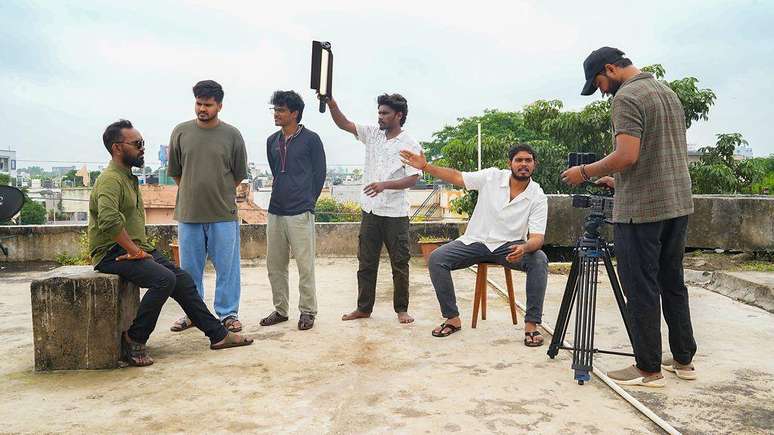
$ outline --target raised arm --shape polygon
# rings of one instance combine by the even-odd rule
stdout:
[[[406,150],[402,150],[400,153],[403,163],[409,165],[444,181],[460,187],[465,187],[463,177],[461,172],[455,169],[436,166],[428,163],[423,153],[416,154]]]
[[[334,122],[339,128],[352,134],[357,135],[356,127],[354,123],[348,120],[339,108],[335,100],[331,97],[327,99],[327,104],[332,118]]]

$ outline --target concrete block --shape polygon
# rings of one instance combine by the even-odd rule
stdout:
[[[115,368],[119,366],[122,331],[128,329],[136,314],[139,304],[139,287],[116,276],[95,272],[91,266],[69,266],[56,269],[48,273],[44,278],[31,282],[31,299],[33,326],[35,370],[40,371],[52,370],[101,369]]]

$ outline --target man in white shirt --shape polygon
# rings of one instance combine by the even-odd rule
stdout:
[[[541,323],[543,303],[547,283],[548,259],[541,249],[543,244],[547,218],[547,198],[538,183],[530,179],[537,163],[537,155],[529,145],[513,145],[509,152],[509,169],[490,168],[475,172],[462,172],[429,164],[423,155],[401,150],[401,157],[405,163],[455,185],[478,191],[478,200],[464,235],[434,251],[429,260],[429,272],[444,316],[447,320],[432,332],[435,337],[445,337],[461,329],[461,321],[459,317],[451,271],[467,267],[482,262],[491,262],[527,272],[526,289],[527,301],[524,344],[531,347],[543,345],[543,339],[536,327]]]
[[[409,294],[409,204],[405,189],[415,185],[422,172],[402,162],[399,153],[404,149],[420,154],[421,148],[417,142],[402,129],[408,112],[407,100],[399,94],[383,94],[378,97],[378,126],[359,125],[347,120],[332,97],[326,100],[333,120],[338,127],[355,135],[365,146],[365,160],[364,181],[366,185],[361,195],[362,218],[359,236],[358,258],[359,262],[358,276],[358,301],[356,310],[341,317],[344,321],[370,317],[375,302],[376,282],[382,244],[387,247],[391,264],[394,289],[393,305],[400,323],[410,323],[415,320],[408,314]]]

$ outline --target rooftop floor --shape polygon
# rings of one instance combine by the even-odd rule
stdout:
[[[297,331],[295,308],[290,322],[266,328],[258,325],[258,320],[272,310],[271,293],[263,261],[242,269],[241,319],[247,334],[257,339],[254,346],[211,352],[206,338],[196,329],[174,334],[167,328],[183,311],[171,300],[165,307],[148,347],[156,362],[151,367],[98,371],[34,373],[29,286],[42,272],[7,269],[0,273],[0,415],[4,432],[239,432],[336,433],[656,433],[661,430],[596,378],[581,387],[573,381],[570,354],[562,350],[554,361],[546,356],[547,346],[531,349],[522,345],[523,321],[512,327],[507,305],[490,287],[488,319],[473,329],[469,328],[475,275],[466,269],[453,273],[465,329],[446,339],[433,338],[429,331],[442,321],[432,286],[421,258],[412,260],[411,313],[418,320],[412,325],[399,325],[392,310],[392,284],[388,262],[380,266],[377,306],[371,319],[342,323],[340,315],[355,308],[357,260],[345,258],[318,258],[317,269],[319,315],[312,331]],[[663,390],[628,388],[629,392],[683,433],[764,433],[774,428],[774,362],[769,355],[774,347],[774,315],[701,288],[691,287],[691,309],[699,350],[695,360],[701,379],[683,382],[665,371],[667,386]],[[598,348],[628,351],[627,338],[605,277],[600,282],[596,335]],[[544,322],[553,326],[567,276],[552,273],[546,298]],[[633,361],[628,357],[601,355],[594,362],[602,370],[620,368]],[[517,299],[524,299],[524,274],[514,272]],[[496,268],[489,274],[502,286],[502,272]],[[206,273],[206,287],[214,288],[214,273]],[[291,262],[291,289],[296,288],[297,275]],[[297,291],[291,291],[291,306],[297,302]]]

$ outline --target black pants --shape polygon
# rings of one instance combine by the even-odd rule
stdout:
[[[359,235],[359,247],[358,251],[359,269],[357,273],[358,283],[358,311],[365,313],[371,313],[375,302],[376,283],[382,245],[386,246],[391,264],[394,289],[393,302],[395,312],[407,312],[409,302],[409,262],[410,258],[409,245],[409,217],[385,217],[363,212]]]
[[[660,371],[661,352],[661,309],[668,327],[670,348],[675,361],[684,364],[690,363],[697,349],[693,334],[689,306],[688,292],[685,285],[682,264],[687,233],[688,216],[663,221],[639,224],[615,224],[614,235],[617,266],[623,290],[627,298],[626,313],[632,335],[636,364],[639,369],[650,372]]]
[[[224,339],[228,331],[209,311],[198,293],[192,277],[155,250],[150,253],[153,258],[138,260],[114,261],[117,257],[126,253],[118,244],[109,251],[107,256],[94,268],[103,273],[116,274],[140,287],[148,289],[141,301],[136,317],[128,331],[129,338],[140,343],[146,343],[155,327],[163,305],[170,296],[177,302],[196,327],[203,331],[213,344]]]

